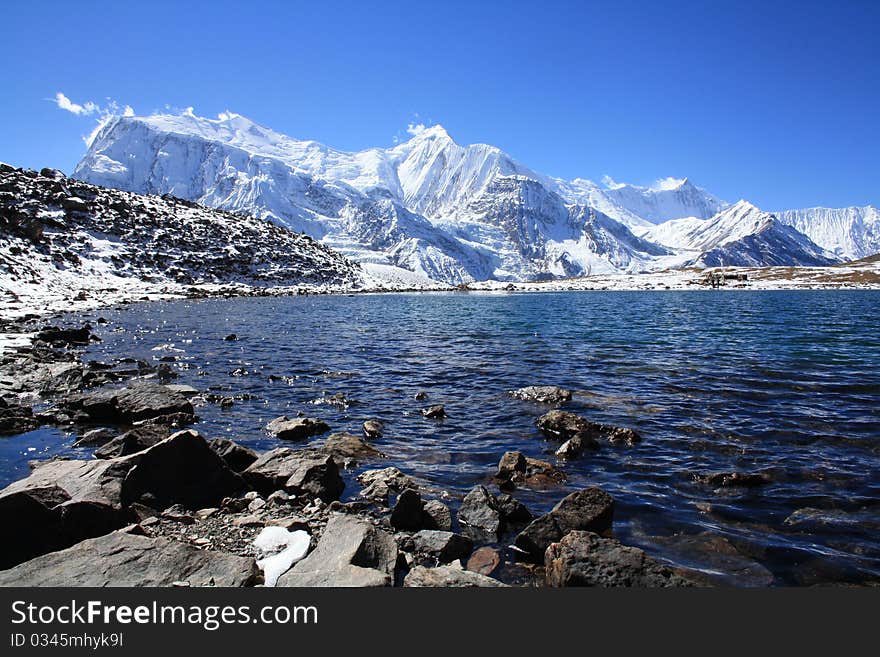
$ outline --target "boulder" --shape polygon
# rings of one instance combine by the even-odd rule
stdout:
[[[501,458],[495,478],[502,490],[523,486],[540,489],[556,486],[566,480],[566,475],[556,467],[548,462],[528,457],[517,451],[505,453]]]
[[[92,334],[90,328],[87,324],[80,328],[63,328],[55,326],[46,326],[39,330],[33,340],[46,343],[54,347],[60,347],[83,346],[89,345],[92,340],[99,341],[97,337]]]
[[[269,433],[279,439],[284,440],[299,441],[304,440],[312,436],[320,434],[330,430],[329,425],[319,419],[303,417],[291,418],[287,416],[281,416],[271,421],[266,428]]]
[[[216,505],[225,497],[238,494],[247,487],[241,476],[231,470],[222,458],[216,454],[198,432],[191,430],[180,431],[151,447],[128,458],[137,458],[135,465],[127,472],[122,491],[122,501],[124,505],[143,500],[146,495],[154,508],[163,508],[176,504],[180,504],[192,510]]]
[[[242,472],[257,460],[259,456],[255,451],[226,438],[216,438],[209,441],[209,445],[213,451],[221,457],[229,468],[235,472]]]
[[[695,586],[693,582],[671,568],[657,562],[640,549],[623,545],[614,539],[604,538],[588,531],[571,531],[559,541],[548,546],[545,555],[545,581],[548,586],[556,587],[577,586],[622,587],[668,587]]]
[[[322,450],[331,455],[339,462],[344,462],[380,458],[384,458],[384,454],[370,445],[361,438],[352,434],[343,432],[331,434],[327,439]]]
[[[635,445],[641,441],[640,435],[634,430],[629,428],[595,423],[575,414],[558,410],[553,410],[542,416],[537,421],[537,426],[548,437],[564,441],[573,441],[566,451],[575,455],[586,449],[593,449],[598,445],[598,441],[603,441],[617,445]]]
[[[425,503],[423,509],[423,524],[426,529],[431,529],[447,531],[451,531],[452,527],[452,516],[449,507],[445,504],[438,500],[430,500]]]
[[[360,494],[365,498],[387,503],[390,493],[401,493],[406,488],[416,488],[415,484],[411,478],[403,473],[397,467],[390,467],[382,469],[370,470],[361,473],[357,478],[364,488]]]
[[[467,570],[488,576],[500,566],[501,562],[501,556],[497,549],[487,546],[483,546],[473,552],[467,562],[466,567]]]
[[[513,397],[520,400],[547,404],[558,404],[570,400],[572,395],[570,391],[556,386],[529,386],[508,392]]]
[[[362,587],[389,586],[393,584],[398,552],[393,536],[364,519],[335,512],[330,517],[318,543],[312,553],[278,578],[277,587],[301,587],[306,586],[329,587]]]
[[[30,476],[11,484],[0,492],[0,518],[5,534],[10,537],[0,554],[0,568],[6,568],[44,553],[65,548],[84,539],[100,535],[121,527],[126,522],[121,502],[124,477],[136,462],[131,458],[104,461],[52,460],[36,465]]]
[[[177,415],[194,418],[194,410],[192,404],[182,395],[171,390],[160,384],[141,382],[122,389],[102,390],[75,395],[68,398],[66,404],[71,409],[83,413],[91,422],[116,424],[123,423],[131,423],[141,420],[169,415]]]
[[[289,448],[279,448],[263,454],[242,473],[245,480],[257,490],[267,495],[281,488],[292,494],[317,497],[327,502],[338,499],[345,486],[333,457],[316,450],[293,450]]]
[[[468,588],[475,587],[502,587],[507,586],[499,581],[481,574],[450,565],[443,565],[431,568],[420,566],[416,566],[408,573],[404,580],[404,587],[450,587],[457,588],[464,587]]]
[[[515,545],[528,559],[540,563],[548,546],[552,543],[557,542],[567,533],[580,530],[601,533],[610,530],[613,519],[613,498],[600,488],[594,487],[572,493],[559,502],[552,510],[529,523],[515,539]]]
[[[120,531],[80,542],[66,549],[32,559],[0,573],[0,586],[33,587],[41,586],[62,587],[105,587],[109,586],[142,587],[170,586],[177,582],[185,582],[191,586],[219,586],[228,587],[249,586],[259,582],[260,575],[254,559],[215,551],[201,550],[179,541],[148,537]]]
[[[441,563],[449,563],[456,560],[468,558],[473,549],[473,543],[471,539],[465,536],[448,531],[432,530],[421,530],[413,535],[414,550],[418,553],[431,556]]]
[[[503,526],[503,520],[495,498],[484,486],[476,486],[465,496],[458,511],[458,520],[470,534],[480,537],[497,537],[501,534]]]
[[[11,435],[28,432],[37,428],[41,424],[34,416],[32,409],[28,406],[19,403],[11,398],[0,397],[0,436],[7,435]]]
[[[409,531],[417,531],[424,526],[424,504],[419,493],[413,489],[406,489],[399,495],[391,513],[390,522],[393,527],[398,530]]]

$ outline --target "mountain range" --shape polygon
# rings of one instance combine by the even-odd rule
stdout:
[[[665,179],[650,187],[579,179],[565,180],[536,173],[496,147],[483,144],[460,146],[440,125],[419,129],[411,139],[393,146],[349,153],[311,141],[294,139],[229,112],[210,119],[187,113],[109,118],[96,133],[72,176],[92,184],[143,194],[170,195],[212,207],[255,216],[308,235],[356,261],[373,274],[405,269],[427,279],[455,284],[477,280],[525,281],[618,272],[636,273],[689,266],[821,266],[880,253],[880,220],[877,208],[809,209],[768,213],[743,200],[731,205],[685,179]]]

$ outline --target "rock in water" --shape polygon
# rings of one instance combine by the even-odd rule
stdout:
[[[372,440],[382,438],[384,426],[382,422],[375,420],[367,420],[362,424],[363,431],[366,438]]]
[[[427,418],[434,419],[441,419],[447,417],[447,412],[446,414],[445,408],[442,404],[438,404],[424,409],[421,411],[423,416]]]
[[[587,449],[595,449],[599,440],[618,445],[635,445],[641,441],[641,436],[633,429],[611,425],[606,425],[592,422],[572,413],[557,410],[553,410],[542,416],[537,421],[537,426],[545,435],[551,438],[570,442],[565,451],[567,456],[574,456]]]
[[[323,448],[325,452],[331,455],[341,463],[348,461],[355,461],[359,459],[370,459],[383,458],[384,454],[367,443],[359,437],[352,434],[351,433],[334,433],[328,437]]]
[[[499,581],[481,574],[450,565],[442,565],[432,568],[417,566],[408,573],[404,581],[404,587],[451,587],[455,588],[488,587],[502,587],[507,586]]]
[[[363,519],[344,514],[334,513],[329,520],[314,551],[279,578],[277,585],[287,587],[317,586],[322,587],[359,587],[392,586],[397,560],[397,546],[392,535]]]
[[[546,570],[545,575],[546,585],[556,587],[579,586],[620,587],[671,587],[694,586],[694,583],[672,569],[653,560],[640,549],[623,545],[614,539],[604,538],[587,531],[571,531],[559,541],[548,546],[545,557]]]
[[[194,410],[192,405],[184,396],[169,389],[162,385],[153,383],[138,383],[123,389],[111,390],[100,390],[96,392],[84,393],[68,398],[66,404],[70,409],[82,412],[94,423],[130,423],[156,417],[178,414],[194,418]]]
[[[545,551],[550,544],[559,541],[567,533],[580,530],[601,533],[611,529],[614,506],[612,496],[599,488],[594,487],[572,493],[559,502],[550,512],[532,521],[515,539],[515,546],[531,560],[538,563],[543,561]]]
[[[508,392],[515,398],[525,401],[529,401],[548,404],[556,404],[571,400],[571,391],[555,386],[529,386]]]
[[[713,473],[694,476],[698,482],[715,487],[753,487],[765,485],[771,482],[770,474],[764,473],[726,472]]]
[[[182,542],[136,535],[120,531],[83,541],[63,550],[32,559],[8,570],[0,571],[0,586],[102,587],[111,586],[149,587],[168,586],[183,581],[192,586],[213,586],[234,587],[254,585],[259,579],[259,572],[254,559],[213,551],[197,549]]]
[[[314,435],[320,434],[330,430],[329,425],[319,419],[313,418],[290,418],[287,416],[281,416],[270,422],[266,427],[267,431],[278,439],[296,441],[304,440]]]
[[[525,456],[520,452],[506,452],[501,458],[495,478],[502,490],[514,488],[518,485],[541,489],[558,485],[566,480],[566,475],[551,463]]]

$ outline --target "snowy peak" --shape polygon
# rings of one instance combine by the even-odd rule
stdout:
[[[688,178],[679,179],[669,178],[659,180],[651,186],[645,187],[634,185],[617,183],[606,176],[605,182],[606,188],[604,192],[609,198],[630,212],[654,224],[686,217],[696,217],[702,219],[708,219],[729,205],[692,183]]]

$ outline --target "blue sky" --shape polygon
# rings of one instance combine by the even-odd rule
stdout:
[[[294,137],[313,139],[344,150],[390,145],[413,122],[441,122],[459,143],[487,142],[502,148],[531,168],[546,174],[647,184],[664,176],[686,177],[729,201],[745,198],[767,209],[880,203],[880,1],[650,2],[282,2],[66,2],[9,2],[4,6],[0,34],[4,57],[0,111],[0,160],[27,167],[55,166],[69,172],[85,150],[82,138],[95,126],[95,116],[62,111],[53,100],[59,91],[78,104],[131,106],[137,114],[191,106],[207,117],[229,109]]]

